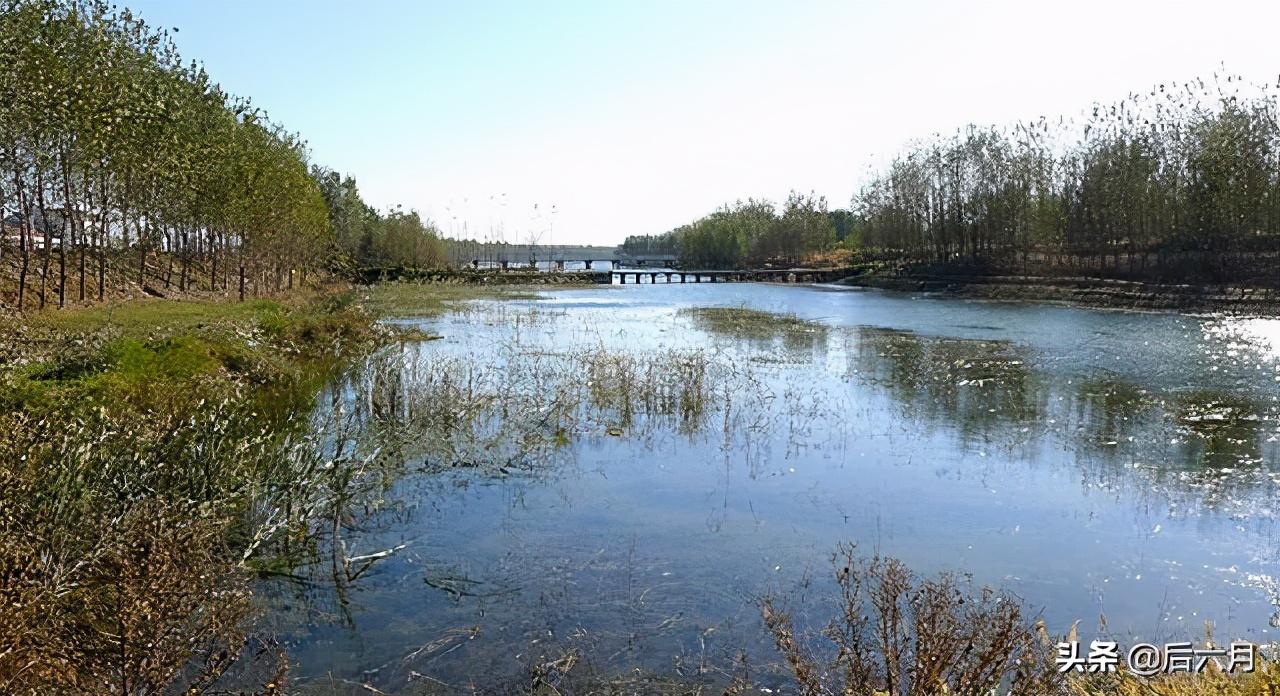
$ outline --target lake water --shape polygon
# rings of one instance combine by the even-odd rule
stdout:
[[[819,627],[835,614],[829,557],[840,540],[901,559],[922,575],[952,568],[1015,593],[1058,634],[1078,620],[1086,637],[1100,624],[1122,641],[1200,639],[1210,619],[1219,639],[1273,640],[1280,594],[1276,512],[1280,467],[1280,321],[1008,304],[820,286],[703,283],[556,291],[532,300],[477,301],[441,318],[404,321],[440,338],[391,351],[377,359],[381,376],[355,379],[337,392],[351,409],[366,411],[403,436],[381,456],[397,466],[377,504],[357,505],[344,521],[343,542],[350,557],[398,548],[337,590],[328,561],[261,585],[266,624],[277,632],[293,659],[292,681],[304,690],[361,692],[363,683],[388,691],[499,684],[574,649],[596,671],[638,669],[714,681],[745,653],[766,680],[777,658],[760,624],[757,600],[768,592],[786,599],[803,626]]]

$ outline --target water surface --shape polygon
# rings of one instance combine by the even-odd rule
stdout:
[[[290,649],[295,683],[305,687],[458,688],[527,675],[531,667],[576,649],[594,670],[642,669],[709,680],[732,669],[741,651],[759,665],[775,660],[758,620],[757,598],[770,591],[786,597],[802,622],[818,627],[831,617],[829,555],[841,539],[902,559],[922,574],[953,568],[1016,593],[1058,633],[1078,620],[1086,636],[1104,615],[1109,632],[1124,640],[1198,639],[1211,619],[1219,636],[1271,641],[1277,620],[1275,492],[1280,480],[1280,320],[1118,312],[1029,304],[1005,304],[851,289],[747,284],[656,285],[554,292],[535,300],[478,302],[438,319],[405,321],[439,337],[378,358],[398,371],[394,385],[356,380],[340,392],[410,432],[394,451],[401,468],[381,507],[352,510],[342,538],[351,556],[398,548],[336,593],[325,562],[263,585],[268,620]]]

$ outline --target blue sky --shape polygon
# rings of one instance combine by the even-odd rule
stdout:
[[[659,233],[748,195],[780,201],[791,188],[826,195],[834,207],[843,207],[868,172],[911,139],[964,126],[1080,112],[1095,100],[1113,100],[1160,83],[1210,75],[1220,64],[1252,80],[1276,82],[1280,65],[1274,27],[1280,26],[1280,3],[1227,0],[1212,3],[1082,0],[1078,2],[905,0],[897,2],[618,2],[340,2],[123,0],[154,25],[174,27],[184,55],[204,61],[214,78],[308,139],[315,161],[356,176],[366,200],[381,209],[398,203],[431,216],[446,233],[520,241],[616,243],[628,234]]]

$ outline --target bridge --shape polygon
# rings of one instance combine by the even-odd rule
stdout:
[[[452,242],[453,246],[448,253],[456,265],[469,265],[475,268],[500,268],[504,270],[534,267],[560,271],[575,270],[593,271],[604,269],[615,270],[623,268],[671,268],[678,262],[675,254],[627,254],[617,247],[592,246],[505,244],[458,242]]]
[[[474,268],[488,267],[492,268],[497,267],[503,270],[535,266],[541,267],[546,266],[549,270],[562,271],[580,270],[585,271],[594,271],[598,266],[606,266],[611,270],[619,270],[625,268],[674,268],[678,260],[674,257],[651,255],[640,256],[619,254],[615,254],[607,257],[592,258],[556,256],[550,259],[540,259],[536,256],[529,260],[514,260],[506,258],[493,260],[473,258],[470,265]]]
[[[662,270],[658,271],[616,270],[605,273],[593,273],[593,279],[600,284],[631,284],[669,284],[735,282],[816,283],[834,282],[849,275],[849,271],[842,269],[819,269],[796,268],[792,269],[724,270]]]

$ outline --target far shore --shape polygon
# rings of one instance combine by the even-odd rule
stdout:
[[[1009,275],[957,275],[907,272],[895,274],[866,272],[853,274],[837,282],[842,285],[900,291],[940,293],[957,296],[996,300],[1031,301],[1124,309],[1198,311],[1228,311],[1244,313],[1274,312],[1280,308],[1280,291],[1274,288],[1220,285],[1152,283],[1100,278]]]

